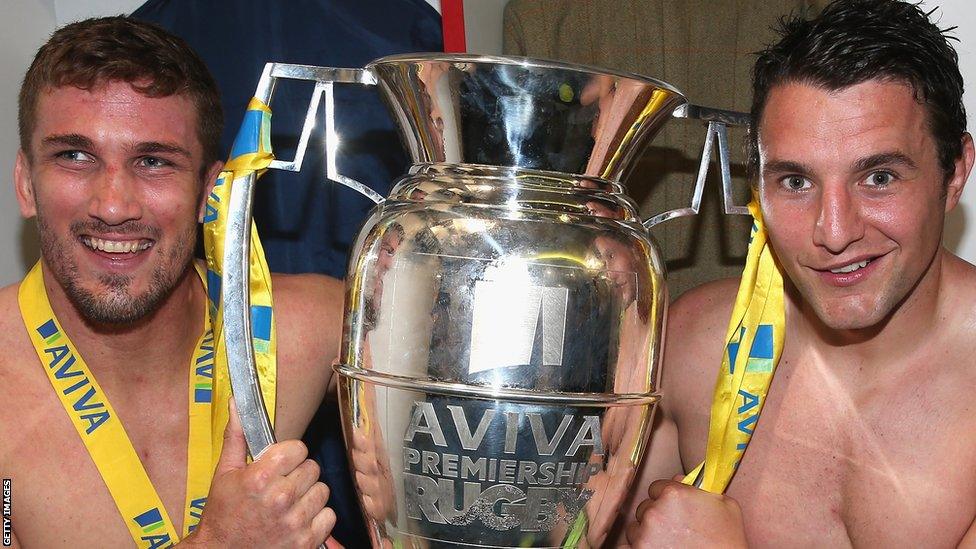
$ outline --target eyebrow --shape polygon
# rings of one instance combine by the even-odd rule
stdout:
[[[896,151],[886,152],[873,155],[858,160],[851,166],[855,172],[861,172],[888,165],[901,165],[913,169],[917,168],[916,163],[906,155]]]
[[[89,149],[93,148],[93,142],[88,138],[79,134],[58,134],[45,137],[42,141],[43,145],[64,146],[85,149]]]
[[[798,162],[785,160],[776,160],[768,163],[764,166],[762,171],[763,175],[783,173],[788,173],[807,174],[813,172],[810,168],[804,164]]]
[[[146,154],[165,153],[174,154],[188,158],[192,157],[191,152],[184,148],[174,144],[158,142],[145,142],[137,145],[135,151],[140,154]]]

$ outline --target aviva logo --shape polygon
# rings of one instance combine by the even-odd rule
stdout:
[[[58,391],[68,398],[74,411],[79,419],[89,424],[85,429],[86,435],[90,435],[110,418],[110,414],[101,396],[97,392],[90,379],[77,363],[77,358],[66,344],[58,344],[63,336],[52,318],[35,329],[45,341],[44,353],[49,356],[48,368],[52,370]]]
[[[746,373],[772,373],[774,365],[773,361],[774,355],[774,327],[769,324],[761,324],[757,326],[746,364]],[[746,337],[746,327],[741,327],[738,336],[728,343],[727,348],[729,363],[729,375],[735,374],[737,357],[741,343]]]
[[[207,497],[192,499],[189,505],[189,512],[188,531],[192,533],[197,528],[202,517],[203,509],[206,503]]]
[[[220,197],[216,191],[216,187],[221,186],[225,183],[225,175],[221,174],[218,178],[215,183],[214,189],[209,196],[206,206],[203,222],[206,224],[217,220],[219,216],[219,212],[216,205],[221,202]]]
[[[741,404],[737,404],[734,420],[736,424],[736,452],[734,456],[736,469],[742,454],[752,438],[762,405],[762,397],[764,393],[760,388],[772,374],[774,366],[774,327],[770,324],[758,324],[745,361],[741,388],[737,392],[736,399],[741,398]],[[740,348],[746,341],[747,327],[741,327],[739,333],[727,346],[730,376],[736,373],[737,366],[741,369],[743,365],[737,363]]]
[[[216,317],[217,312],[220,301],[221,291],[221,276],[215,271],[208,269],[206,274],[208,299],[211,317]]]
[[[212,329],[208,329],[202,340],[194,362],[194,403],[211,403],[212,399],[213,374],[214,360],[214,337]]]
[[[567,327],[567,313],[569,301],[569,289],[562,287],[528,286],[508,281],[478,280],[475,285],[472,315],[469,373],[474,373],[513,366],[530,365],[562,366]]]
[[[165,523],[158,508],[153,508],[131,519],[142,529],[143,536],[139,538],[146,543],[145,547],[152,549],[173,545],[168,533],[159,531],[165,528]]]
[[[270,353],[270,347],[272,324],[272,308],[268,306],[256,305],[252,305],[250,309],[251,314],[252,336],[255,351],[261,353]]]

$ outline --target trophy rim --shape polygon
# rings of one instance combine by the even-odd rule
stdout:
[[[634,80],[653,85],[671,92],[679,96],[684,104],[689,102],[686,95],[675,86],[665,81],[652,77],[622,70],[611,69],[594,65],[575,63],[539,58],[519,56],[455,53],[419,52],[385,56],[369,62],[366,67],[367,71],[377,65],[410,62],[443,61],[450,62],[498,64],[503,65],[515,65],[524,67],[560,69],[597,75],[607,75]]]
[[[654,404],[660,400],[660,396],[657,392],[639,393],[594,393],[548,392],[510,387],[495,387],[408,377],[357,368],[338,362],[333,364],[333,370],[341,376],[362,382],[413,391],[487,400],[501,400],[553,405],[571,405],[581,407],[633,406]]]

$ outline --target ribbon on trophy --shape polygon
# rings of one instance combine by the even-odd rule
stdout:
[[[207,201],[204,219],[204,245],[206,254],[208,298],[215,337],[215,355],[212,410],[213,464],[217,463],[222,447],[222,433],[228,420],[228,403],[231,393],[226,347],[224,341],[221,290],[222,260],[231,187],[234,180],[256,172],[259,177],[266,171],[273,159],[270,140],[270,108],[257,98],[252,98],[232,147],[229,159],[216,181]],[[250,318],[253,332],[252,338],[259,381],[268,416],[273,425],[276,393],[276,331],[272,308],[271,277],[256,228],[252,222],[249,271]]]
[[[726,347],[714,393],[704,462],[684,478],[683,482],[713,493],[723,493],[731,480],[752,437],[776,366],[781,356],[784,344],[785,316],[783,279],[772,253],[758,200],[754,197],[747,207],[754,218],[746,262],[725,341]]]

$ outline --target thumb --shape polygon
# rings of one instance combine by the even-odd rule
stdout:
[[[224,431],[222,448],[219,460],[216,466],[215,476],[230,471],[242,468],[246,465],[247,447],[234,397],[229,398],[228,420]]]

